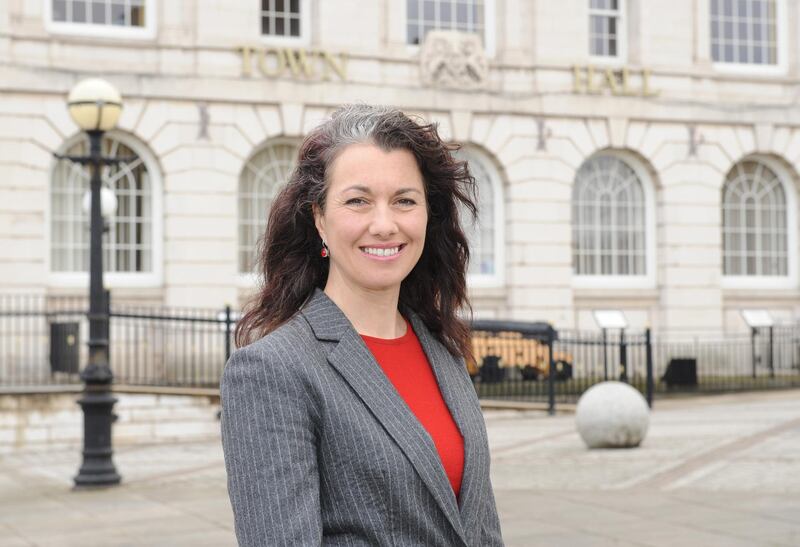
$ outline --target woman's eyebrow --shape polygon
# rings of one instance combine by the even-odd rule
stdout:
[[[344,193],[350,191],[358,191],[369,194],[371,193],[370,189],[366,186],[364,185],[360,185],[356,184],[358,185],[352,185],[344,189],[340,192]]]
[[[357,191],[362,192],[368,194],[372,193],[369,187],[364,185],[356,184],[345,188],[340,192],[343,193],[350,191]],[[401,188],[396,191],[395,194],[396,195],[408,193],[414,193],[423,194],[418,188],[406,187],[408,188]]]

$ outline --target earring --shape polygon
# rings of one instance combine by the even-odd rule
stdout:
[[[320,254],[322,258],[326,258],[328,257],[330,253],[328,248],[324,240],[322,242],[322,248]]]

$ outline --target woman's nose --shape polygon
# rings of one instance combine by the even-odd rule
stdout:
[[[391,235],[397,232],[397,225],[390,207],[385,205],[378,205],[374,210],[370,225],[370,233],[377,236]]]

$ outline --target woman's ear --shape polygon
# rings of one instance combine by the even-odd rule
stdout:
[[[326,240],[325,234],[324,223],[324,219],[322,211],[318,204],[312,204],[312,211],[314,219],[315,226],[322,240]]]

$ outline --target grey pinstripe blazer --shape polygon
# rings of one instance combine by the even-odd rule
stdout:
[[[453,493],[432,440],[393,387],[341,310],[319,289],[301,311],[287,323],[260,340],[235,352],[226,366],[221,383],[222,433],[229,493],[235,517],[236,534],[240,545],[369,545],[484,546],[503,545],[489,474],[489,453],[484,423],[475,392],[462,362],[448,353],[413,312],[407,314],[433,369],[445,401],[464,438],[465,460],[459,504]]]

